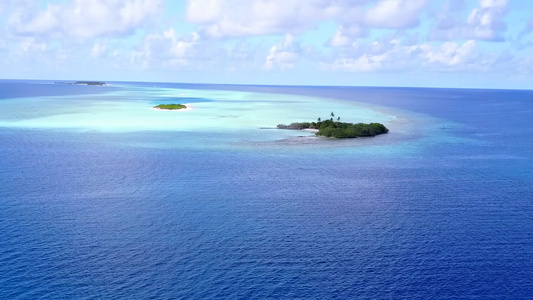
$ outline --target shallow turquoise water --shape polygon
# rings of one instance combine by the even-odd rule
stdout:
[[[95,130],[105,132],[119,131],[124,132],[153,130],[160,131],[226,131],[267,127],[274,128],[278,123],[296,121],[315,121],[319,117],[329,117],[330,111],[342,111],[343,115],[347,116],[345,121],[392,121],[395,117],[349,103],[305,96],[291,96],[272,94],[231,91],[197,90],[174,88],[156,88],[146,87],[142,88],[129,86],[119,90],[106,93],[90,95],[39,97],[25,98],[22,106],[20,99],[3,100],[1,104],[4,108],[0,126],[17,128],[66,129]],[[194,109],[191,111],[159,111],[151,108],[156,105],[175,102],[188,103]]]

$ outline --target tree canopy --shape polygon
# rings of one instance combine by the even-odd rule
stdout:
[[[315,133],[318,136],[341,138],[352,138],[373,136],[385,133],[389,131],[382,123],[356,123],[340,122],[340,116],[338,116],[337,121],[333,121],[333,118],[327,119],[321,122],[321,118],[318,118],[318,122],[298,122],[287,125],[281,124],[277,125],[277,128],[284,129],[293,129],[297,130],[308,129],[315,129],[319,131]],[[335,116],[333,112],[329,116]]]
[[[156,106],[154,106],[154,108],[168,110],[177,110],[187,108],[187,106],[182,104],[160,104]]]

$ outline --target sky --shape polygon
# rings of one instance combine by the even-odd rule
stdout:
[[[242,84],[291,85],[379,86],[528,89],[533,88],[533,1],[526,0],[165,0],[0,0],[0,79],[92,80]]]

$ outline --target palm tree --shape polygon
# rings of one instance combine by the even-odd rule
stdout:
[[[340,122],[340,116],[338,116],[337,121]]]

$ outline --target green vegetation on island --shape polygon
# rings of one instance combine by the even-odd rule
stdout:
[[[82,85],[90,85],[103,86],[107,84],[105,82],[93,81],[78,81],[73,84]]]
[[[279,124],[276,128],[283,129],[291,129],[295,130],[312,129],[318,130],[315,134],[318,136],[341,138],[347,138],[368,137],[386,133],[389,131],[382,123],[354,123],[340,122],[340,117],[337,118],[337,122],[333,120],[334,114],[331,112],[331,119],[322,121],[319,117],[317,122],[310,122],[292,123],[289,125]]]
[[[182,104],[160,104],[156,106],[153,107],[157,109],[170,110],[176,110],[183,109],[187,108],[187,106]]]

